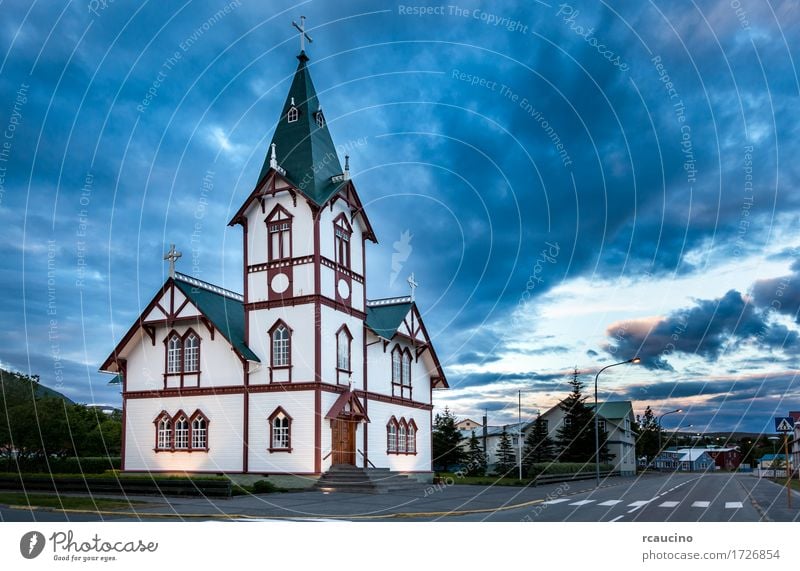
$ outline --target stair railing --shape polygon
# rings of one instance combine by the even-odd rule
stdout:
[[[368,463],[373,468],[377,468],[367,456],[359,449],[357,449],[357,451]]]

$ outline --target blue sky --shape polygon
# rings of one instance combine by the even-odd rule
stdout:
[[[0,238],[3,242],[0,359],[4,366],[40,375],[43,382],[82,402],[119,403],[119,396],[96,369],[167,276],[162,256],[172,241],[185,253],[178,269],[241,292],[241,230],[225,225],[253,187],[296,63],[297,39],[290,22],[303,14],[309,19],[311,70],[335,143],[349,151],[354,179],[380,241],[369,250],[369,297],[406,294],[405,276],[413,271],[421,285],[416,295],[453,388],[438,398],[462,416],[479,417],[486,408],[493,424],[516,419],[516,392],[522,389],[525,416],[564,397],[569,371],[576,366],[590,383],[597,368],[640,354],[642,365],[610,369],[601,376],[601,398],[632,398],[638,413],[649,404],[658,412],[683,407],[688,413],[668,418],[698,430],[764,430],[775,416],[800,408],[798,314],[800,299],[798,155],[798,6],[792,2],[482,3],[437,4],[240,2],[132,3],[117,2],[3,2],[0,37]]]

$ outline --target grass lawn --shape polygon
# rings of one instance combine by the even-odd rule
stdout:
[[[452,484],[475,485],[483,485],[487,486],[491,485],[510,486],[524,486],[532,484],[530,479],[505,478],[490,476],[460,476],[453,473],[443,472],[436,472],[442,483]]]
[[[0,504],[20,506],[48,507],[62,509],[74,509],[103,510],[129,507],[133,505],[141,504],[143,502],[96,498],[81,496],[73,496],[38,494],[28,494],[13,492],[0,492]]]

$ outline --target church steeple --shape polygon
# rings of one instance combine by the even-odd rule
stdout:
[[[271,167],[279,166],[277,170],[294,185],[321,206],[341,187],[343,171],[308,69],[308,57],[304,50],[297,57],[299,63],[280,115],[268,152],[259,176],[261,182]]]

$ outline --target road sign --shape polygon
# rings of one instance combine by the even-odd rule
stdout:
[[[794,427],[794,419],[791,417],[775,417],[775,428],[776,432],[789,432],[793,431]]]

